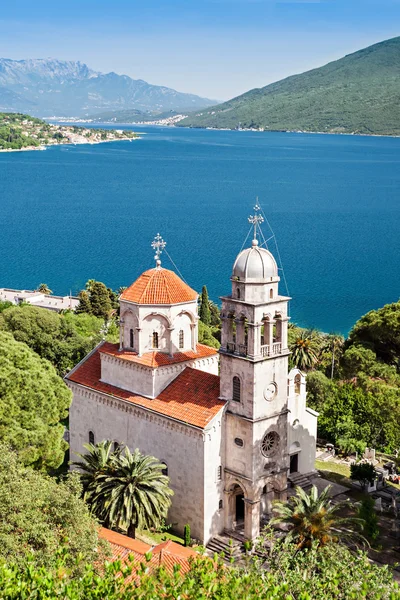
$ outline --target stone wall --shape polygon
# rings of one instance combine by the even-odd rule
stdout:
[[[76,458],[75,452],[84,452],[83,444],[88,442],[89,430],[94,432],[95,442],[110,439],[127,446],[132,450],[138,448],[143,453],[155,456],[167,464],[171,487],[174,493],[167,522],[177,524],[176,529],[182,533],[185,524],[190,523],[192,536],[204,542],[205,530],[210,531],[210,523],[214,518],[214,509],[217,499],[211,485],[212,475],[219,464],[220,458],[215,451],[219,444],[220,429],[210,431],[211,439],[201,430],[185,425],[111,397],[88,390],[76,384],[69,382],[74,394],[70,412],[70,444],[72,461]],[[206,502],[208,507],[207,526],[205,526],[205,506]]]

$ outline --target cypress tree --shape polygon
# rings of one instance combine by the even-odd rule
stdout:
[[[200,309],[199,313],[200,319],[204,324],[209,325],[210,325],[211,321],[211,315],[208,294],[207,287],[204,285],[202,289]]]
[[[79,298],[79,303],[76,309],[76,314],[83,313],[92,314],[91,304],[90,303],[89,294],[85,291],[81,291],[78,296]]]
[[[112,309],[111,301],[107,287],[101,282],[95,281],[91,286],[89,295],[91,310],[93,315],[104,318],[106,320],[109,316]]]

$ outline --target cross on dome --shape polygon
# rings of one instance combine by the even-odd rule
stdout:
[[[257,226],[258,226],[265,221],[264,220],[263,216],[259,213],[261,209],[259,205],[258,204],[258,197],[257,197],[255,206],[254,207],[255,214],[254,215],[250,215],[248,218],[249,223],[253,224],[254,228],[254,237],[252,243],[253,247],[258,245],[257,234]]]
[[[155,250],[155,254],[154,258],[156,262],[156,266],[160,268],[161,264],[160,256],[166,245],[166,243],[160,235],[158,232],[151,244],[152,248]]]

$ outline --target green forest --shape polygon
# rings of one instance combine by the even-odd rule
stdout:
[[[394,135],[400,135],[400,80],[398,76],[400,65],[400,36],[366,48],[319,68],[297,75],[292,76],[261,88],[254,89],[229,101],[191,114],[185,119],[179,122],[178,126],[228,128],[235,129],[239,127],[281,131],[297,131]]]

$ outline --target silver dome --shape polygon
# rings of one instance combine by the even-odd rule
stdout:
[[[244,250],[238,255],[234,264],[233,269],[232,277],[237,278],[242,281],[268,281],[278,276],[278,269],[277,264],[273,256],[268,250],[258,247],[258,240],[253,240],[252,247]]]

